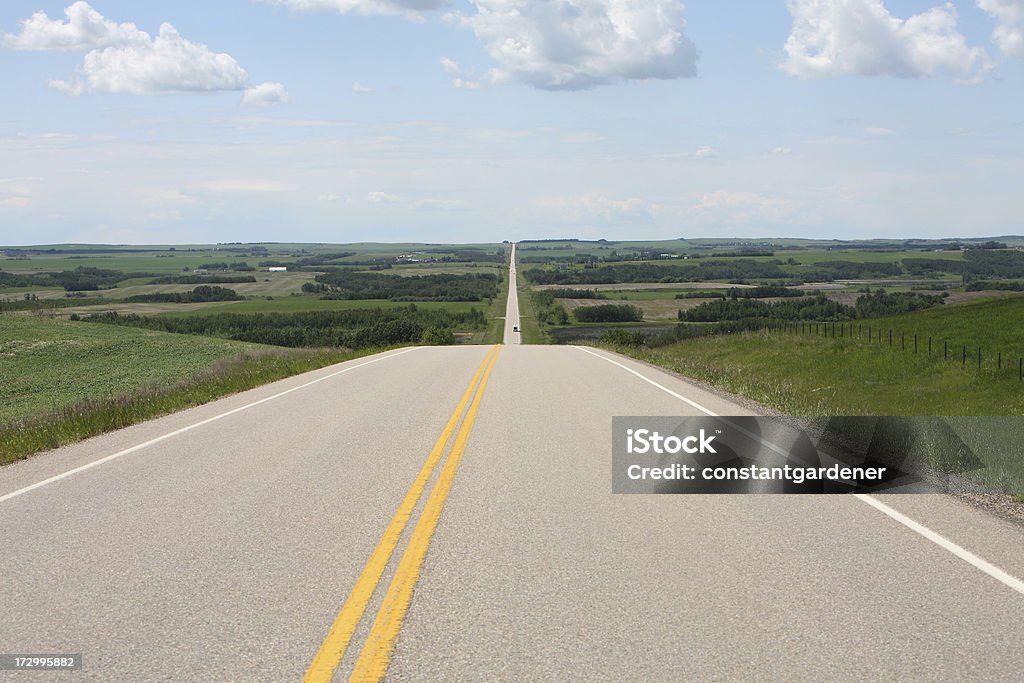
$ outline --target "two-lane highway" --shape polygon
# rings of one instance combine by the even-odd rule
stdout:
[[[508,278],[509,296],[507,297],[503,343],[507,345],[521,344],[521,325],[517,291],[516,244],[511,244],[510,266]]]
[[[85,665],[74,680],[281,681],[387,677],[394,680],[1014,679],[1020,676],[1024,605],[1024,537],[1021,528],[942,496],[875,496],[924,526],[918,530],[853,496],[618,496],[611,493],[611,417],[618,415],[750,414],[749,409],[673,375],[601,350],[516,345],[508,336],[519,317],[512,271],[504,346],[403,349],[309,373],[0,468],[0,652],[83,653]],[[1006,573],[1002,580],[970,557]],[[945,546],[921,531],[940,533]]]

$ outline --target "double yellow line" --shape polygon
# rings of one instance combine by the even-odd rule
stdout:
[[[454,445],[414,529],[351,677],[351,681],[378,681],[385,675],[428,548],[453,482],[474,423],[479,405],[501,346],[494,346],[476,372],[456,408],[396,512],[354,586],[303,679],[307,683],[320,683],[332,680],[409,520],[445,451],[466,406],[470,406],[455,439]]]

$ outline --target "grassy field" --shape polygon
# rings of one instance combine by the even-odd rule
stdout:
[[[661,348],[614,348],[623,353],[757,401],[787,415],[849,415],[992,416],[988,418],[951,420],[956,432],[984,463],[983,469],[967,473],[966,477],[985,487],[1024,496],[1024,462],[1020,455],[1020,441],[1024,436],[1024,382],[1017,381],[1017,367],[1002,371],[989,364],[979,371],[976,364],[942,360],[942,354],[912,354],[889,349],[886,340],[882,348],[845,339],[792,335],[779,332],[759,332],[696,339]],[[979,310],[966,317],[979,321],[987,315],[1011,315],[1010,307],[999,311]],[[941,454],[935,453],[933,465],[941,468]],[[926,448],[921,455],[927,463],[931,456]]]
[[[289,376],[375,352],[368,349],[361,352],[283,349],[205,337],[178,335],[95,324],[77,323],[46,318],[0,315],[0,464],[5,464],[39,451],[56,447]]]
[[[461,249],[479,249],[492,252],[504,246],[496,244],[457,245],[407,244],[296,244],[276,243],[272,244],[227,245],[156,245],[145,247],[134,247],[107,245],[58,245],[38,247],[16,247],[11,249],[27,253],[27,257],[0,256],[0,269],[13,273],[25,272],[58,271],[80,267],[92,267],[130,272],[148,272],[168,275],[203,267],[212,262],[229,262],[245,261],[256,268],[261,261],[278,261],[288,264],[313,256],[345,252],[353,254],[335,261],[339,265],[375,260],[396,262],[403,255],[415,256],[425,263],[408,265],[461,265],[456,263],[431,264],[426,261],[456,258]],[[0,251],[9,250],[0,245]]]
[[[260,348],[255,345],[213,338],[176,335],[101,325],[91,325],[31,316],[3,315],[0,321],[0,423],[29,418],[56,408],[69,406],[84,398],[112,397],[148,385],[175,381],[208,367],[218,360]]]
[[[866,338],[837,338],[772,331],[698,338],[661,348],[623,350],[631,355],[748,397],[791,415],[1024,415],[1024,382],[1018,381],[1018,356],[1024,356],[1024,343],[1017,324],[1024,314],[1024,296],[1006,298],[949,306],[896,317],[854,322],[875,331],[883,330],[883,342],[868,343]],[[919,352],[914,355],[910,341],[905,351],[900,349],[900,330],[919,334]],[[958,345],[948,361],[943,358],[942,339]],[[979,344],[992,350],[983,354],[983,368],[977,368],[976,348]],[[960,347],[965,344],[969,347],[967,365],[961,365]],[[1004,353],[1004,368],[997,368],[995,353],[1000,350]],[[928,356],[926,336],[933,336],[933,353]],[[887,345],[890,326],[894,331],[895,346]]]
[[[863,321],[879,329],[893,329],[895,334],[903,332],[909,335],[918,334],[921,340],[931,335],[940,352],[942,340],[948,340],[951,348],[966,345],[970,352],[980,346],[984,352],[984,360],[990,360],[995,353],[1002,352],[1006,358],[1024,356],[1024,337],[1020,325],[1024,317],[1024,294],[990,294],[988,298],[955,304],[950,304],[906,315]]]
[[[378,299],[364,300],[327,300],[314,296],[288,296],[271,299],[254,299],[236,302],[215,302],[228,304],[226,308],[218,305],[195,309],[186,313],[168,313],[164,315],[187,315],[200,312],[262,313],[277,312],[287,313],[305,311],[365,309],[384,308],[398,308],[407,307],[411,304],[426,310],[446,309],[454,312],[467,311],[474,308],[481,310],[487,307],[486,302],[399,302]]]

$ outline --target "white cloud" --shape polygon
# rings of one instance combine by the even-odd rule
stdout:
[[[281,84],[267,83],[250,88],[248,74],[231,55],[213,51],[205,45],[186,40],[169,22],[162,24],[155,38],[130,23],[116,23],[104,17],[86,2],[76,2],[65,9],[66,21],[52,20],[42,11],[23,21],[20,33],[4,35],[4,44],[13,49],[41,51],[79,51],[87,54],[73,79],[51,81],[50,86],[69,95],[98,94],[146,95],[188,92],[247,91],[242,99],[247,103],[271,103],[287,101],[287,94]]]
[[[68,21],[51,20],[45,12],[39,11],[21,23],[21,33],[4,35],[4,42],[7,47],[18,50],[45,51],[53,50],[85,52],[109,47],[149,42],[150,36],[130,23],[119,24],[107,19],[85,2],[78,1],[63,10]]]
[[[993,40],[1004,55],[1011,56],[1024,57],[1024,0],[976,0],[979,8],[996,18],[998,24],[993,32]]]
[[[395,195],[380,191],[369,192],[367,196],[367,202],[370,204],[380,205],[381,204],[391,204],[397,202],[399,198]]]
[[[563,90],[583,89],[619,81],[650,78],[669,79],[696,76],[697,50],[685,34],[682,3],[677,0],[551,0],[544,2],[525,0],[471,0],[477,13],[452,17],[472,29],[498,65],[491,72],[492,82],[521,81],[542,89]]]
[[[892,16],[881,0],[788,0],[787,4],[794,21],[784,49],[786,57],[780,67],[788,74],[805,79],[851,74],[865,76],[888,75],[905,78],[919,78],[946,75],[959,82],[977,82],[992,66],[985,49],[967,46],[965,37],[958,31],[956,10],[951,3],[902,19]]]
[[[789,155],[793,152],[790,148],[782,146],[778,146],[773,148],[772,152],[774,155],[785,156]]]
[[[717,157],[717,150],[710,146],[699,146],[693,156],[698,159],[709,159]]]
[[[7,210],[26,209],[31,207],[33,203],[32,199],[33,189],[41,180],[40,178],[0,178],[0,210]]]
[[[207,46],[191,42],[181,37],[172,25],[164,23],[157,37],[151,41],[90,51],[86,56],[77,78],[69,81],[53,81],[52,87],[68,94],[77,95],[91,93],[145,95],[174,92],[205,91],[235,91],[244,89],[248,82],[248,74],[230,55],[212,52]]]
[[[409,18],[419,18],[421,13],[445,8],[451,5],[450,0],[262,0],[270,4],[284,6],[294,11],[303,12],[334,12],[342,14],[375,15],[403,15]]]
[[[653,215],[661,208],[638,197],[633,197],[622,199],[613,198],[596,192],[592,192],[580,195],[572,196],[544,197],[535,202],[538,207],[547,211],[556,213],[569,220],[575,221],[588,218],[599,217],[607,218],[615,215],[634,214],[642,214]]]
[[[374,88],[363,84],[359,82],[354,82],[351,86],[351,90],[356,93],[361,94],[370,94],[374,92]]]
[[[281,83],[267,82],[246,90],[243,95],[243,104],[250,105],[270,105],[287,103],[289,98],[285,88]]]
[[[748,223],[757,221],[772,222],[780,220],[789,214],[792,208],[791,202],[780,198],[748,191],[738,191],[719,190],[703,194],[692,208],[700,212],[712,212],[734,222],[741,223]]]
[[[473,90],[481,88],[481,83],[470,78],[466,78],[460,65],[453,60],[447,57],[441,57],[439,61],[448,75],[452,77],[450,83],[451,87],[455,89],[462,89]]]

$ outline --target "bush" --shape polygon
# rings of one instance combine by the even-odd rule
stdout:
[[[421,343],[427,345],[440,346],[451,345],[455,344],[455,337],[453,332],[450,328],[428,327],[424,332],[421,339]]]
[[[573,313],[578,322],[638,322],[643,320],[643,312],[639,307],[627,304],[605,304],[603,305],[579,307]]]
[[[621,329],[610,329],[600,337],[599,342],[615,346],[627,346],[634,347],[643,345],[645,341],[644,335],[639,332],[635,332],[631,333]]]
[[[195,288],[191,292],[179,293],[156,293],[131,296],[126,298],[124,302],[135,303],[150,303],[154,302],[177,303],[197,303],[219,301],[232,301],[241,300],[245,297],[240,296],[234,290],[217,286],[203,285]]]

